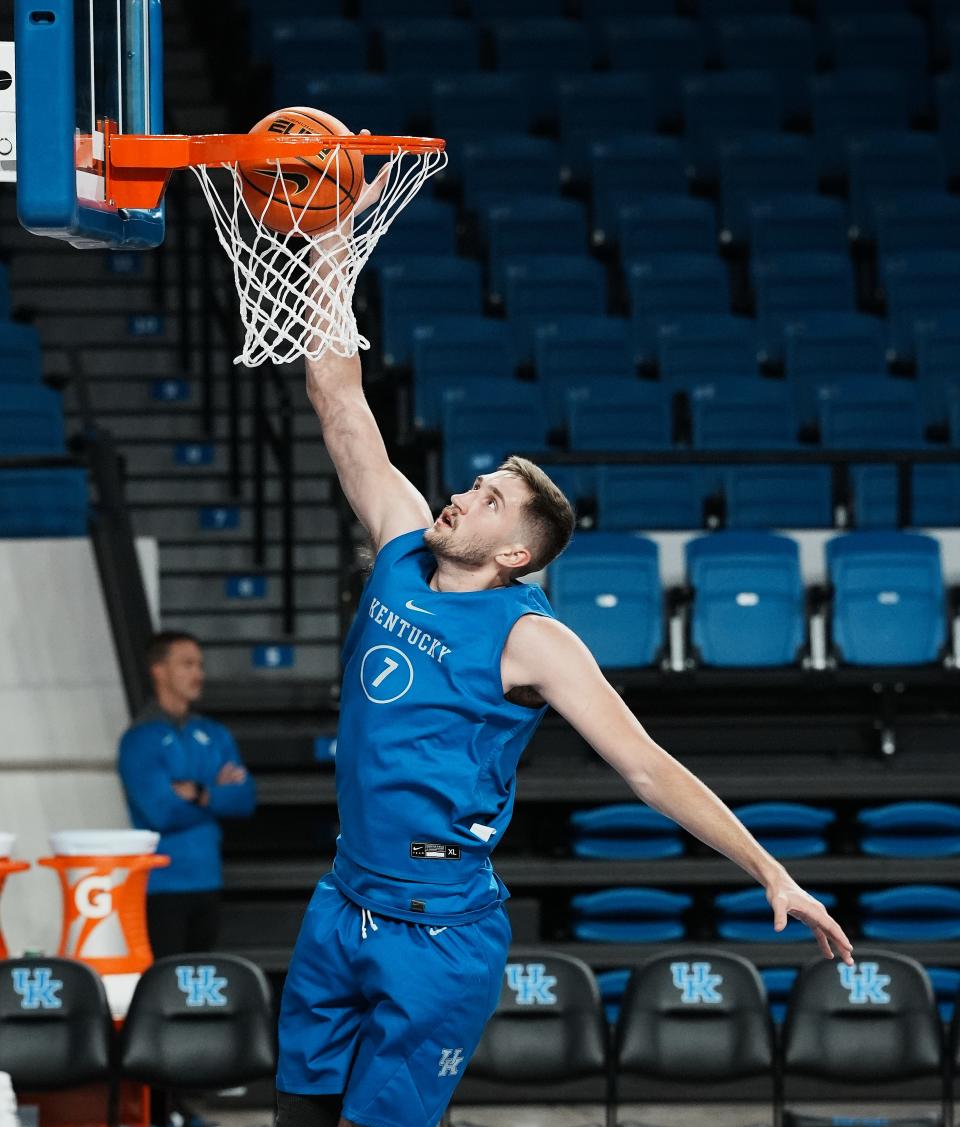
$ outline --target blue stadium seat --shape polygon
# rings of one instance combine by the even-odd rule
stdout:
[[[783,381],[766,380],[758,377],[725,376],[715,380],[704,379],[692,386],[689,391],[693,446],[698,449],[730,450],[743,449],[764,450],[793,448],[797,444],[798,418],[791,394]]]
[[[833,375],[840,373],[882,374],[886,371],[883,323],[876,318],[856,313],[811,313],[789,324],[785,331],[785,371],[788,376],[797,377],[816,374]]]
[[[806,639],[805,597],[797,543],[786,537],[764,532],[729,531],[716,533],[690,540],[685,548],[687,578],[694,592],[691,622],[691,640],[703,665],[729,667],[783,666],[793,664]]]
[[[581,179],[588,176],[590,145],[607,138],[615,145],[621,138],[638,133],[653,133],[657,120],[652,84],[647,76],[635,73],[594,73],[562,80],[558,87],[559,130],[564,174],[567,179]]]
[[[867,855],[906,858],[951,857],[960,855],[960,806],[951,803],[920,801],[901,801],[879,807],[864,809],[857,814],[857,823],[861,831],[860,848]]]
[[[525,133],[532,123],[532,113],[525,99],[526,81],[522,75],[499,73],[480,72],[445,76],[435,80],[432,90],[432,124],[436,135],[449,139],[465,138],[480,139],[507,129]]]
[[[847,230],[848,225],[845,207],[839,200],[821,195],[784,193],[777,196],[754,202],[749,206],[749,237],[751,251],[758,259],[784,252],[803,251],[821,251],[846,254],[848,241]]]
[[[781,125],[782,110],[779,89],[771,73],[759,70],[706,73],[683,81],[683,96],[687,158],[695,179],[712,178],[717,174],[719,149],[721,145],[751,131],[778,131]]]
[[[659,122],[677,122],[682,114],[681,85],[684,77],[702,71],[705,58],[705,50],[700,26],[697,22],[672,16],[645,16],[632,14],[627,18],[605,20],[601,29],[602,55],[613,71],[637,71],[649,75],[652,80]]]
[[[610,889],[574,896],[571,901],[572,929],[575,938],[583,941],[632,943],[676,941],[685,938],[686,932],[683,915],[692,905],[692,898],[686,895],[650,888],[631,887]]]
[[[765,465],[759,466],[725,467],[722,472],[727,527],[734,529],[795,528],[828,528],[833,526],[832,477],[830,466],[813,466]]]
[[[391,18],[399,18],[428,19],[436,17],[451,17],[457,14],[457,0],[359,0],[359,18],[365,22],[379,21]]]
[[[755,0],[701,0],[699,7],[701,18],[708,21],[755,16],[761,12],[773,16],[783,16],[791,12],[793,6],[790,0],[763,0],[759,3]]]
[[[341,74],[327,78],[315,65],[301,72],[277,67],[274,76],[274,97],[277,105],[320,105],[352,129],[368,128],[375,134],[402,134],[408,127],[409,114],[402,92],[392,78],[381,74]]]
[[[558,427],[565,424],[567,393],[573,387],[588,385],[595,381],[635,382],[626,323],[618,318],[573,315],[560,321],[550,321],[538,325],[534,332],[534,367],[544,395],[551,427]]]
[[[19,383],[39,385],[42,378],[40,341],[38,332],[34,327],[17,323],[0,321],[0,385]]]
[[[661,386],[654,381],[614,379],[604,381],[603,395],[590,394],[590,386],[575,388],[568,392],[568,427],[570,448],[576,450],[645,450],[670,449],[672,442],[672,420],[670,404]]]
[[[847,142],[851,137],[867,136],[878,131],[907,130],[909,123],[905,82],[896,70],[871,69],[866,68],[819,75],[813,81],[813,112],[814,130],[821,176],[835,179],[847,174]]]
[[[791,943],[809,941],[811,931],[799,920],[789,917],[784,931],[776,932],[773,925],[773,913],[762,888],[751,888],[747,890],[720,894],[714,897],[714,909],[717,915],[716,931],[719,938],[733,942]],[[807,890],[830,911],[836,906],[836,897],[832,894],[819,891]]]
[[[674,0],[581,0],[580,6],[581,18],[588,23],[595,26],[606,20],[635,16],[650,17],[675,16],[676,8]]]
[[[729,314],[700,314],[680,317],[659,327],[657,342],[657,360],[661,379],[670,382],[677,378],[756,374],[757,365],[755,327],[751,320]]]
[[[271,24],[265,41],[265,56],[273,65],[275,73],[285,69],[303,73],[316,69],[316,59],[321,56],[324,60],[323,73],[362,73],[367,68],[367,45],[363,28],[353,21],[339,18],[300,15],[276,18]]]
[[[680,856],[684,853],[684,845],[679,826],[669,818],[642,804],[634,802],[611,805],[593,809],[574,811],[570,817],[571,851],[575,857],[597,859],[656,859]]]
[[[13,384],[4,387],[3,409],[0,413],[0,456],[12,456],[32,454],[60,454],[64,452],[64,423],[61,399],[58,394],[43,385]]]
[[[535,332],[538,325],[570,315],[601,315],[607,313],[606,281],[602,265],[585,255],[544,254],[512,259],[506,266],[505,305],[508,318],[515,333],[518,357],[521,362],[529,362],[533,360]]]
[[[936,95],[938,128],[948,173],[953,179],[960,175],[960,76],[955,65],[955,69],[945,74],[938,75],[936,79]]]
[[[933,988],[941,1020],[945,1026],[949,1026],[953,1020],[958,996],[960,996],[960,970],[951,968],[931,966],[927,965],[925,968]]]
[[[918,528],[950,527],[960,525],[960,465],[919,464],[912,467],[911,475],[912,526]],[[893,465],[854,465],[850,470],[854,525],[862,529],[895,529],[898,524],[898,488],[897,471]]]
[[[643,537],[624,533],[593,532],[576,534],[568,549],[549,566],[548,577],[550,599],[558,617],[581,637],[603,668],[647,667],[654,662],[663,642],[663,614],[658,549],[654,542]]]
[[[698,466],[626,466],[599,466],[597,472],[596,515],[597,527],[605,531],[617,532],[643,530],[695,530],[704,527],[704,506],[709,487],[706,473]]]
[[[653,362],[656,355],[659,326],[689,314],[711,314],[728,313],[730,308],[729,281],[723,262],[715,255],[677,253],[656,255],[629,264],[626,269],[629,291],[631,314],[634,323],[636,358],[642,362]]]
[[[960,889],[932,884],[912,884],[892,887],[881,891],[861,893],[858,898],[861,915],[861,931],[865,938],[877,941],[907,943],[933,941],[948,942],[960,939]]]
[[[464,143],[460,163],[464,202],[468,208],[475,208],[486,198],[541,196],[549,197],[558,193],[560,186],[560,156],[556,143],[545,138],[525,136],[517,134],[494,135]]]
[[[905,82],[911,111],[918,114],[929,106],[929,89],[927,79],[927,39],[926,30],[921,20],[908,13],[887,14],[874,11],[858,16],[850,16],[829,22],[829,37],[832,59],[837,70],[845,70],[869,67],[881,67],[899,71]]]
[[[946,425],[951,388],[960,386],[960,310],[957,312],[914,322],[917,381],[924,421],[928,425]]]
[[[918,251],[960,251],[960,200],[941,189],[897,193],[875,204],[875,221],[877,252],[880,257]]]
[[[597,983],[604,1008],[606,1019],[609,1025],[615,1026],[619,1018],[622,1000],[631,972],[631,968],[603,971],[597,974]]]
[[[620,208],[616,222],[616,236],[621,260],[625,262],[646,258],[653,254],[680,252],[711,254],[715,252],[717,244],[716,216],[713,204],[706,200],[675,194],[636,194],[630,206]],[[600,242],[608,232],[595,229],[594,238]]]
[[[834,594],[832,610],[832,638],[841,657],[847,664],[871,666],[927,664],[936,661],[947,636],[944,608],[944,589],[938,541],[928,536],[901,532],[856,532],[830,540],[826,546],[826,559]]]
[[[432,81],[439,70],[457,74],[479,69],[479,42],[477,30],[470,22],[448,17],[437,16],[400,18],[392,14],[378,24],[378,34],[384,68],[388,74],[414,74],[427,77]]]
[[[918,448],[923,446],[923,428],[915,385],[907,380],[882,377],[847,375],[829,380],[823,377],[817,383],[818,413],[821,445],[834,449],[885,449]]]
[[[851,215],[854,233],[871,239],[876,233],[876,206],[897,193],[915,190],[944,191],[947,180],[945,163],[938,138],[932,135],[908,131],[885,131],[850,141],[848,151]]]
[[[830,21],[840,19],[880,13],[893,14],[904,14],[911,10],[910,0],[820,0],[817,6],[817,17],[824,26],[828,26]]]
[[[86,471],[79,468],[56,468],[50,469],[7,470],[0,473],[0,538],[25,537],[70,537],[85,536],[87,531],[88,492]]]
[[[379,272],[382,308],[383,360],[390,367],[409,362],[413,328],[441,316],[452,314],[480,315],[482,311],[482,291],[479,263],[453,257],[420,256],[405,262],[392,262]]]
[[[565,0],[524,0],[523,5],[518,6],[514,0],[467,0],[472,18],[476,20],[502,20],[518,18],[557,19],[565,15]]]
[[[593,199],[593,227],[595,240],[601,241],[613,237],[620,208],[636,206],[638,196],[670,194],[685,197],[687,185],[683,154],[680,142],[675,138],[633,133],[628,133],[615,140],[595,142],[590,150],[590,169]]]
[[[564,19],[520,18],[493,23],[492,34],[497,69],[503,71],[521,71],[543,75],[572,74],[589,71],[592,66],[591,53],[580,28],[575,22]]]
[[[434,428],[440,425],[442,396],[445,385],[451,380],[463,381],[475,380],[477,389],[482,391],[483,381],[509,379],[513,376],[515,367],[512,333],[503,321],[480,316],[452,315],[445,318],[434,318],[429,324],[415,327],[412,334],[412,356],[415,424],[422,428]]]
[[[956,317],[960,312],[960,252],[918,251],[885,259],[881,265],[889,322],[889,350],[897,358],[911,358],[915,355],[917,322],[938,320],[946,314]]]
[[[740,242],[748,238],[750,226],[750,208],[753,203],[784,193],[817,192],[817,169],[811,141],[796,135],[777,133],[750,133],[721,147],[719,162],[722,221],[725,239]]]
[[[802,118],[810,112],[810,78],[816,70],[817,52],[814,34],[808,21],[791,14],[770,14],[766,4],[764,14],[757,14],[756,5],[748,3],[740,16],[721,20],[715,29],[720,61],[726,69],[750,68],[760,62],[773,71],[779,87],[785,114],[789,118]],[[790,7],[788,3],[783,10],[789,13]]]
[[[593,413],[585,411],[582,414],[584,434],[595,434],[601,427],[605,412],[609,413],[608,403],[629,404],[634,410],[647,409],[648,395],[646,388],[649,382],[622,375],[594,375],[583,369],[579,371],[557,371],[538,385],[541,389],[549,425],[552,430],[564,429],[569,433],[574,408],[583,408],[592,403]],[[647,426],[641,433],[660,433],[661,413],[658,409],[655,420],[647,420]],[[581,448],[593,449],[592,443],[582,442]],[[601,421],[591,426],[591,420],[598,414]],[[608,442],[603,448],[612,448]]]
[[[378,271],[388,262],[421,254],[435,256],[455,256],[457,247],[456,224],[456,210],[452,204],[432,198],[428,195],[420,194],[404,208],[390,226],[389,237],[383,240],[374,250],[369,265]]]
[[[960,390],[955,386],[951,388],[948,403],[948,423],[950,435],[950,439],[953,446],[960,447]]]
[[[783,333],[788,323],[805,319],[808,314],[816,312],[854,312],[854,283],[850,258],[839,254],[797,251],[774,255],[754,262],[752,268],[753,282],[756,294],[759,342],[761,355],[771,359],[780,359],[783,354]]]
[[[443,445],[443,480],[448,489],[457,490],[468,488],[478,475],[491,473],[510,454],[526,451],[537,452],[546,449],[547,425],[538,388],[515,381],[492,381],[485,387],[482,400],[466,404],[456,391],[445,397],[442,405]]]
[[[532,256],[580,256],[587,262],[588,235],[585,206],[578,201],[546,195],[519,196],[511,202],[499,202],[487,211],[485,225],[487,231],[491,294],[503,301],[507,284],[508,264]]]
[[[786,1018],[789,997],[798,972],[796,968],[786,967],[766,967],[759,970],[768,998],[771,1017],[775,1025],[781,1026]]]
[[[827,852],[828,844],[825,834],[836,819],[835,811],[809,805],[790,802],[763,802],[738,806],[732,811],[772,855],[780,859],[820,856]]]

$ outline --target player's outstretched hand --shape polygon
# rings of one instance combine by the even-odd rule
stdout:
[[[854,965],[851,943],[838,923],[831,917],[822,903],[806,892],[789,876],[766,888],[766,895],[774,914],[774,926],[776,931],[781,931],[786,927],[788,916],[798,919],[811,929],[824,956],[830,959],[834,958],[834,950],[846,965]]]

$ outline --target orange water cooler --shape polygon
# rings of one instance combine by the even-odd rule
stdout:
[[[29,869],[29,862],[11,860],[15,839],[14,835],[7,833],[0,833],[0,894],[2,892],[5,881],[8,875]],[[0,929],[0,959],[5,959],[8,954],[2,931]]]

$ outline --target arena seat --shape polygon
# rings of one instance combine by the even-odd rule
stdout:
[[[560,320],[545,322],[537,327],[534,340],[534,367],[538,379],[548,386],[556,378],[574,374],[581,375],[627,378],[633,376],[634,372],[629,342],[627,322],[623,319],[598,315],[571,315]]]
[[[678,194],[635,194],[630,206],[621,206],[616,214],[612,231],[608,228],[594,231],[595,240],[613,233],[622,262],[628,262],[661,253],[682,252],[714,254],[717,246],[716,214],[714,206],[708,201]]]
[[[851,262],[846,255],[807,251],[780,253],[752,262],[751,270],[756,299],[760,353],[773,360],[781,359],[783,354],[783,336],[786,325],[815,312],[854,312],[854,286]]]
[[[472,19],[503,20],[519,18],[524,19],[534,17],[538,19],[558,19],[566,14],[564,0],[526,0],[520,9],[513,0],[467,0],[467,6]]]
[[[775,1026],[782,1026],[786,1016],[787,1002],[798,973],[797,969],[792,967],[762,967],[759,972],[766,991],[770,1013]]]
[[[960,970],[951,968],[925,965],[925,969],[931,981],[941,1020],[948,1029],[952,1022],[956,1008],[956,1002],[960,992]]]
[[[456,13],[457,7],[456,0],[359,0],[359,9],[358,14],[361,20],[367,22],[378,21],[393,17],[408,17],[416,19],[423,19],[435,17],[453,17]]]
[[[341,74],[327,78],[312,64],[307,70],[297,71],[282,67],[275,69],[273,83],[274,98],[278,105],[321,105],[329,112],[348,125],[363,122],[363,127],[379,134],[401,134],[408,128],[409,110],[402,90],[391,76],[371,73]]]
[[[643,18],[673,16],[676,10],[675,0],[643,0],[639,3],[635,0],[581,0],[580,7],[581,18],[589,25],[594,26],[605,20],[642,14]]]
[[[855,967],[818,958],[802,966],[790,998],[783,1038],[783,1095],[789,1108],[801,1101],[874,1103],[878,1101],[942,1101],[941,1031],[930,983],[921,965],[913,959],[889,951],[857,947]]]
[[[531,204],[542,204],[549,208],[560,188],[560,153],[556,142],[546,138],[512,134],[494,133],[463,142],[459,163],[464,202],[467,208],[481,207],[486,198],[495,198],[498,204],[507,202],[505,197],[510,196],[521,206],[528,196]],[[528,207],[526,211],[521,210],[518,220],[521,225],[513,234],[521,236],[526,232],[523,222],[534,223],[537,215],[536,207]],[[521,240],[515,253],[523,253],[542,249],[541,243],[529,248]],[[562,216],[570,214],[575,201],[559,199],[555,202],[569,205]],[[586,249],[586,238],[575,249]],[[505,166],[511,169],[510,177],[504,175]],[[547,251],[564,248],[547,246]]]
[[[478,139],[489,135],[492,123],[509,124],[511,129],[525,134],[532,122],[532,113],[525,99],[526,82],[522,75],[504,73],[474,72],[448,75],[434,79],[431,95],[431,119],[433,128],[437,135],[453,141],[451,157],[456,160],[456,139],[464,138]]]
[[[726,269],[717,255],[677,253],[655,255],[629,264],[626,268],[637,359],[651,363],[656,359],[657,336],[660,325],[688,314],[714,313],[730,313],[729,285]]]
[[[674,821],[654,810],[639,803],[622,803],[586,810],[575,810],[570,817],[570,846],[574,857],[598,859],[653,859],[681,856],[685,850],[680,828]]]
[[[262,970],[244,957],[219,953],[173,955],[156,961],[139,979],[120,1036],[118,1062],[121,1075],[163,1089],[218,1089],[238,1086],[275,1073],[275,1025],[270,987]]]
[[[709,72],[683,81],[683,95],[686,154],[694,179],[711,179],[717,175],[720,146],[748,132],[780,130],[782,114],[780,92],[771,72],[760,70]]]
[[[593,237],[596,242],[609,241],[616,237],[618,217],[622,207],[635,207],[638,197],[673,195],[686,199],[687,181],[681,144],[677,138],[643,133],[632,130],[613,140],[595,141],[588,150],[593,212],[592,217]]]
[[[915,356],[917,323],[939,320],[960,315],[960,251],[917,251],[884,259],[880,264],[888,311],[889,337],[889,351],[895,358],[910,359]]]
[[[777,81],[786,118],[796,120],[805,118],[811,112],[810,78],[816,70],[817,51],[815,38],[809,22],[790,13],[790,4],[784,4],[782,12],[774,13],[770,5],[764,4],[762,14],[758,14],[755,5],[744,4],[736,16],[720,18],[715,27],[715,39],[721,64],[728,69],[750,68],[762,60],[764,66],[773,70]]]
[[[586,255],[543,254],[512,258],[506,265],[504,300],[507,316],[515,335],[518,360],[528,363],[533,361],[535,334],[538,326],[568,315],[604,315],[607,311],[606,279],[602,266]]]
[[[938,129],[949,175],[955,179],[960,173],[960,79],[955,68],[949,72],[937,75],[935,83]]]
[[[64,422],[61,398],[56,392],[43,385],[12,384],[4,388],[4,409],[0,414],[0,456],[9,456],[33,454],[60,454],[64,452]]]
[[[909,123],[908,103],[904,78],[895,70],[866,67],[859,69],[820,74],[813,80],[813,111],[814,133],[821,176],[833,179],[847,176],[847,143],[850,138],[870,135],[878,131],[907,130]]]
[[[834,376],[840,373],[886,373],[884,323],[876,318],[853,312],[808,313],[787,325],[784,332],[785,348],[785,372],[790,377],[803,377],[810,373]]]
[[[960,309],[955,313],[945,313],[940,316],[914,322],[914,334],[916,357],[916,376],[924,421],[926,425],[942,426],[946,425],[951,387],[960,386]]]
[[[387,261],[424,254],[439,256],[455,256],[457,247],[456,210],[452,204],[424,195],[419,195],[406,206],[391,226],[389,243],[382,243],[373,253],[369,265],[375,268]]]
[[[619,968],[598,973],[596,977],[606,1018],[609,1025],[615,1025],[619,1017],[621,1000],[632,970],[628,968]]]
[[[579,959],[537,947],[512,947],[503,978],[498,1005],[457,1090],[456,1102],[555,1103],[559,1100],[607,1103],[607,1031],[596,980],[588,966]]]
[[[32,326],[11,322],[0,322],[0,385],[19,383],[39,385],[42,377],[40,340],[37,330]]]
[[[591,394],[588,386],[568,391],[568,427],[569,445],[572,450],[646,450],[669,449],[672,444],[672,423],[670,403],[660,385],[651,381],[627,380],[606,380],[602,396]]]
[[[828,846],[825,834],[836,819],[835,811],[794,802],[762,802],[736,806],[733,811],[737,817],[772,855],[780,859],[820,856],[827,852]]]
[[[74,537],[87,535],[88,499],[87,473],[83,468],[66,468],[6,470],[0,475],[0,537]]]
[[[669,405],[662,401],[662,395],[652,398],[645,383],[628,376],[603,375],[593,376],[582,368],[578,371],[557,372],[547,380],[539,383],[551,430],[565,430],[569,441],[573,413],[576,409],[592,405],[599,412],[607,412],[596,419],[596,411],[581,414],[585,439],[581,449],[593,449],[589,442],[610,412],[608,407],[609,403],[623,403],[635,409],[654,402],[656,418],[642,425],[641,433],[656,437],[658,445],[670,445]],[[616,441],[601,434],[599,438],[601,442],[611,443]]]
[[[919,190],[932,191],[945,190],[947,177],[943,155],[939,141],[935,136],[911,131],[883,131],[849,141],[848,153],[851,217],[855,234],[872,239],[876,233],[876,205],[899,192]]]
[[[706,498],[711,491],[708,476],[700,466],[673,465],[669,466],[602,466],[597,469],[597,527],[606,531],[623,531],[647,529],[671,530],[702,529],[704,525],[704,510]]]
[[[378,273],[382,307],[383,359],[387,366],[407,364],[410,358],[413,328],[420,324],[429,324],[436,318],[451,314],[481,315],[483,306],[480,265],[476,262],[454,257],[420,255],[401,262],[393,261]]]
[[[630,887],[606,889],[598,892],[578,894],[571,899],[572,932],[575,938],[581,941],[623,943],[660,943],[676,941],[685,938],[686,930],[683,915],[691,907],[692,901],[690,896],[654,888]]]
[[[805,641],[804,590],[796,541],[770,533],[727,531],[691,539],[685,546],[687,580],[694,593],[690,625],[691,642],[702,664],[727,667],[774,666],[794,664]]]
[[[816,388],[820,436],[823,447],[837,449],[915,449],[923,446],[923,428],[916,388],[913,383],[888,377],[847,375],[833,380],[819,379]]]
[[[700,72],[704,66],[705,52],[701,27],[696,21],[678,18],[674,15],[645,17],[632,14],[628,17],[604,20],[601,29],[602,57],[613,71],[638,71],[649,75],[652,79],[657,105],[657,115],[661,123],[678,121],[682,113],[681,85],[685,76]]]
[[[960,938],[960,890],[952,886],[929,884],[911,884],[891,887],[880,891],[859,893],[858,900],[861,916],[861,931],[868,939],[893,942],[955,941]]]
[[[898,71],[903,76],[910,109],[914,113],[921,113],[928,107],[930,98],[927,76],[927,32],[922,21],[910,13],[885,13],[874,10],[860,15],[849,15],[828,21],[828,40],[833,63],[838,71],[868,67],[882,67]]]
[[[785,252],[802,251],[821,251],[831,253],[846,253],[848,240],[847,229],[848,225],[845,204],[837,199],[813,193],[783,192],[773,197],[752,201],[749,206],[749,237],[751,253],[760,258]]]
[[[960,465],[917,464],[911,468],[911,526],[918,528],[960,526]],[[898,479],[895,465],[852,465],[850,475],[854,526],[860,529],[895,529],[898,525]]]
[[[893,857],[947,857],[960,855],[960,806],[952,803],[921,801],[901,801],[882,806],[863,809],[858,812],[856,821],[860,830],[859,848],[867,855]]]
[[[714,897],[713,904],[716,917],[715,927],[718,938],[733,942],[784,943],[809,942],[811,935],[809,928],[799,920],[789,917],[785,928],[779,932],[774,930],[773,910],[768,902],[763,888],[756,887],[740,891],[719,894]],[[807,889],[810,894],[823,903],[828,910],[832,911],[836,904],[836,897],[829,893]]]
[[[829,466],[775,465],[724,467],[722,473],[726,527],[733,529],[808,528],[828,528],[833,526],[832,476]]]
[[[298,72],[306,72],[315,67],[316,58],[321,55],[330,62],[323,68],[325,72],[363,73],[367,66],[367,38],[361,25],[347,19],[308,15],[280,16],[272,21],[264,43],[258,45],[259,49],[265,49],[266,58],[273,65],[275,72],[285,68]]]
[[[513,338],[508,326],[502,321],[480,316],[451,315],[414,328],[412,334],[412,359],[415,425],[422,428],[434,428],[440,425],[442,394],[447,381],[475,379],[479,390],[484,380],[512,379],[515,367]]]
[[[653,133],[656,122],[655,98],[651,80],[644,74],[607,72],[581,75],[560,80],[558,87],[559,133],[565,179],[582,180],[589,175],[591,145],[605,139],[617,146],[625,136],[641,133]]]
[[[479,39],[476,27],[468,21],[433,14],[429,16],[407,16],[391,11],[388,17],[376,22],[376,29],[384,70],[389,74],[399,75],[416,74],[432,81],[438,69],[458,74],[479,69]],[[436,65],[442,58],[442,69]]]
[[[615,1083],[618,1103],[633,1102],[701,1104],[709,1101],[763,1102],[772,1107],[774,1097],[774,1037],[763,984],[753,964],[741,956],[708,946],[655,956],[634,969],[622,997],[615,1035]]]
[[[663,643],[662,591],[660,582],[658,549],[654,542],[638,535],[613,532],[577,533],[566,552],[549,567],[548,580],[551,601],[559,618],[581,637],[601,666],[607,668],[647,666],[654,662]]]
[[[702,380],[689,390],[693,444],[696,449],[732,450],[743,449],[765,450],[793,448],[797,443],[798,420],[791,393],[783,381],[764,380],[758,377],[726,376],[716,380]]]
[[[740,18],[756,14],[759,5],[748,0],[702,0],[699,10],[701,16],[704,20],[714,22],[721,19]],[[784,16],[792,10],[791,0],[764,0],[762,7],[763,11],[773,16]]]
[[[941,189],[926,190],[922,189],[895,193],[878,201],[874,206],[877,252],[880,258],[915,251],[960,251],[960,200]]]
[[[817,189],[817,169],[812,143],[805,137],[777,132],[752,132],[721,146],[719,158],[721,213],[724,239],[736,242],[746,241],[749,235],[750,207],[753,202],[785,193],[814,193]]]
[[[508,203],[502,200],[488,210],[485,217],[485,227],[487,235],[491,294],[496,299],[503,300],[506,292],[508,265],[544,255],[554,259],[562,255],[573,257],[580,256],[590,267],[596,264],[587,258],[588,241],[586,208],[577,201],[542,195],[520,196]]]
[[[926,664],[936,661],[947,637],[939,543],[930,536],[898,532],[855,532],[828,540],[825,559],[834,593],[831,616],[833,642],[842,660],[849,664],[870,666]]]
[[[518,451],[536,452],[547,448],[547,422],[539,389],[529,384],[495,380],[485,387],[482,400],[467,403],[454,391],[445,393],[441,404],[443,433],[442,474],[446,487],[458,491],[470,487],[477,476],[493,472],[505,457]]]
[[[755,331],[754,321],[722,313],[681,316],[659,326],[657,337],[657,362],[661,379],[669,382],[675,377],[715,377],[725,375],[749,375],[755,373],[757,365]]]
[[[90,967],[77,961],[54,956],[25,956],[0,962],[0,1069],[10,1075],[14,1087],[22,1092],[64,1089],[96,1082],[105,1082],[110,1078],[112,1025],[108,1003],[101,979]]]

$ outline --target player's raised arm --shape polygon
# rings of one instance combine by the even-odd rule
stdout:
[[[604,677],[592,655],[576,635],[555,620],[527,615],[514,626],[506,645],[502,667],[505,691],[528,685],[568,721],[625,780],[639,798],[739,865],[765,888],[777,931],[786,926],[788,914],[810,926],[824,955],[832,959],[834,948],[844,962],[852,964],[852,945],[822,904],[799,887],[783,866],[762,847],[717,795],[653,740]]]

